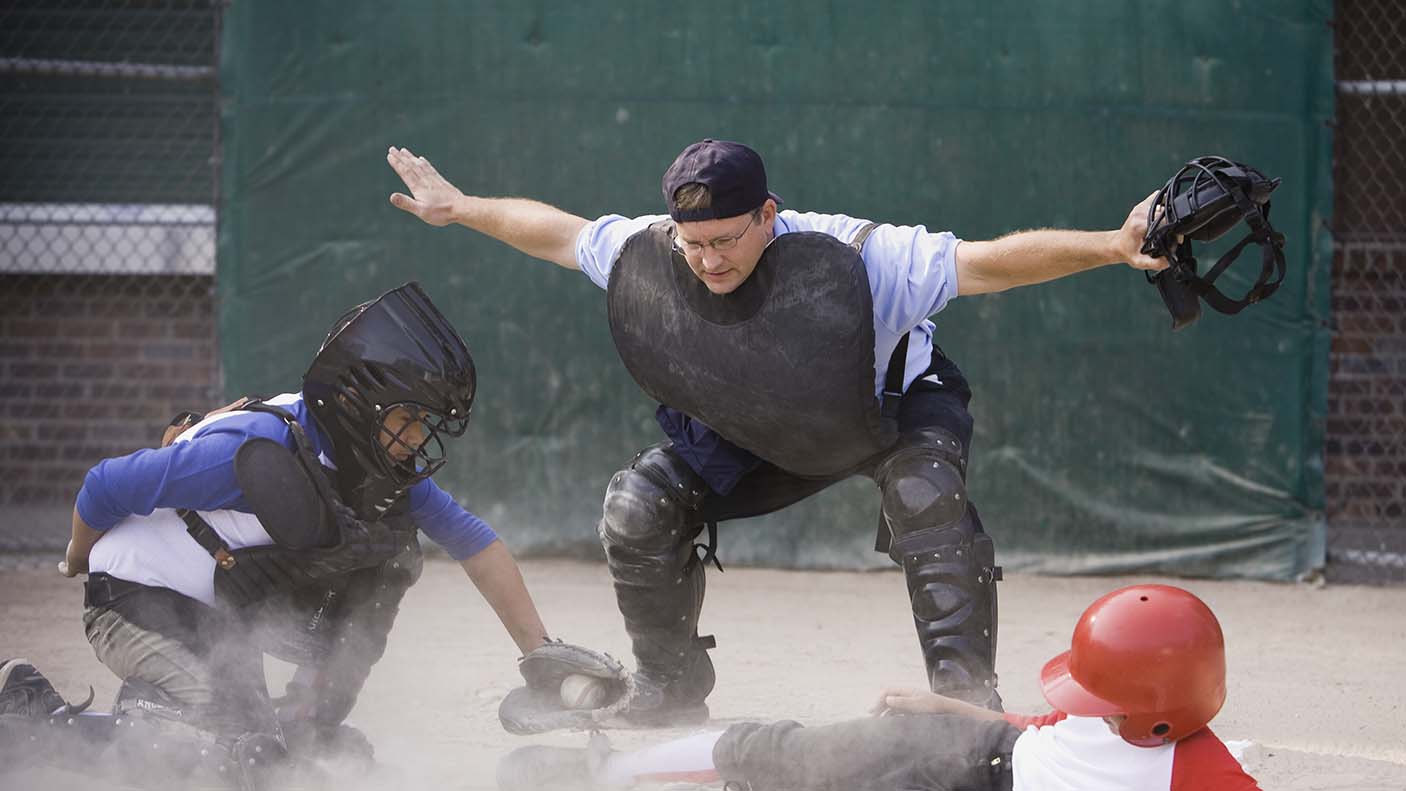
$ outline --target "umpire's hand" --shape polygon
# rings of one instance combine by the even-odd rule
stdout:
[[[1169,263],[1165,258],[1148,256],[1141,251],[1148,229],[1149,211],[1159,192],[1154,192],[1131,209],[1121,228],[1116,232],[1115,245],[1116,250],[1128,265],[1138,270],[1159,271],[1168,267]],[[1154,220],[1162,213],[1159,206],[1154,216]]]
[[[456,221],[456,211],[464,196],[462,192],[440,174],[428,160],[403,148],[390,147],[387,154],[387,161],[404,183],[412,195],[396,192],[390,196],[390,204],[418,217],[429,225],[440,227]]]

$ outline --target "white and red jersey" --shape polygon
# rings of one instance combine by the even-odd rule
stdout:
[[[1209,728],[1204,728],[1172,744],[1149,748],[1135,746],[1121,739],[1101,718],[1069,716],[1062,711],[1035,717],[1005,714],[1006,720],[1023,731],[1015,743],[1011,757],[1015,791],[1260,791],[1259,787]]]

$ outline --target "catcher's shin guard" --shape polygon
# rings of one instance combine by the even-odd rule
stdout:
[[[286,750],[276,722],[266,721],[267,730],[233,731],[233,722],[247,718],[242,712],[198,710],[183,707],[153,684],[136,679],[127,679],[119,690],[111,718],[112,731],[110,753],[115,772],[135,784],[154,780],[174,785],[186,780],[221,782],[241,791],[260,791],[268,787],[270,773],[286,768]],[[207,729],[217,722],[227,731],[219,733]]]
[[[91,689],[86,701],[76,704],[66,702],[46,678],[25,658],[0,662],[0,772],[47,765],[62,766],[69,757],[90,752],[88,745],[106,742],[110,732],[110,718],[85,712],[92,699]]]
[[[902,566],[931,690],[985,706],[999,708],[994,669],[997,627],[996,584],[1002,573],[994,561],[994,544],[981,529],[974,509],[967,503],[958,446],[949,433],[932,432],[942,443],[925,443],[900,450],[881,465],[876,476],[883,493],[883,516],[893,536],[889,555]]]
[[[700,638],[697,629],[705,588],[704,572],[690,539],[699,531],[693,517],[705,494],[707,486],[680,458],[658,445],[642,452],[630,467],[615,474],[607,490],[599,529],[621,612],[638,666],[633,693],[637,697],[623,714],[633,720],[647,719],[651,710],[668,719],[690,718],[694,713],[707,716],[702,704],[716,680],[706,650],[712,646],[712,637]]]
[[[342,722],[350,713],[373,666],[383,655],[403,597],[420,576],[423,568],[423,555],[418,541],[413,541],[399,554],[375,568],[360,570],[351,574],[341,592],[342,599],[328,628],[331,651],[319,667],[318,682],[313,691],[316,697],[314,718],[319,725],[334,726]]]

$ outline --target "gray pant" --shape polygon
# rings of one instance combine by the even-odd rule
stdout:
[[[110,606],[86,607],[84,617],[85,633],[99,660],[121,679],[147,682],[163,694],[162,708],[147,711],[206,731],[223,741],[250,734],[279,735],[278,722],[265,685],[262,655],[237,619],[169,590],[150,588]]]
[[[912,715],[862,719],[809,729],[791,720],[767,724],[741,723],[728,728],[714,748],[714,761],[723,780],[744,783],[754,791],[1006,791],[1011,788],[1010,754],[1019,730],[1004,721],[986,721],[951,715]]]

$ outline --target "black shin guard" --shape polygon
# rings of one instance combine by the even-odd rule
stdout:
[[[691,538],[699,531],[693,517],[706,491],[703,482],[680,459],[658,446],[642,452],[630,467],[616,474],[609,485],[599,529],[620,608],[638,666],[637,686],[658,698],[657,705],[670,708],[700,704],[712,688],[715,674],[706,652],[713,640],[699,637],[697,630],[705,588],[703,564],[696,562]]]
[[[876,469],[875,479],[883,493],[883,519],[890,532],[889,554],[903,569],[916,629],[932,691],[999,709],[994,668],[997,626],[996,583],[1001,573],[994,559],[994,544],[981,529],[979,519],[966,496],[959,443],[949,433],[931,428],[895,452]]]
[[[902,536],[893,546],[902,564],[916,629],[932,691],[955,697],[983,706],[999,707],[994,669],[997,628],[996,582],[1000,579],[1000,568],[994,564],[994,547],[988,535],[976,532],[969,515],[955,526]]]

